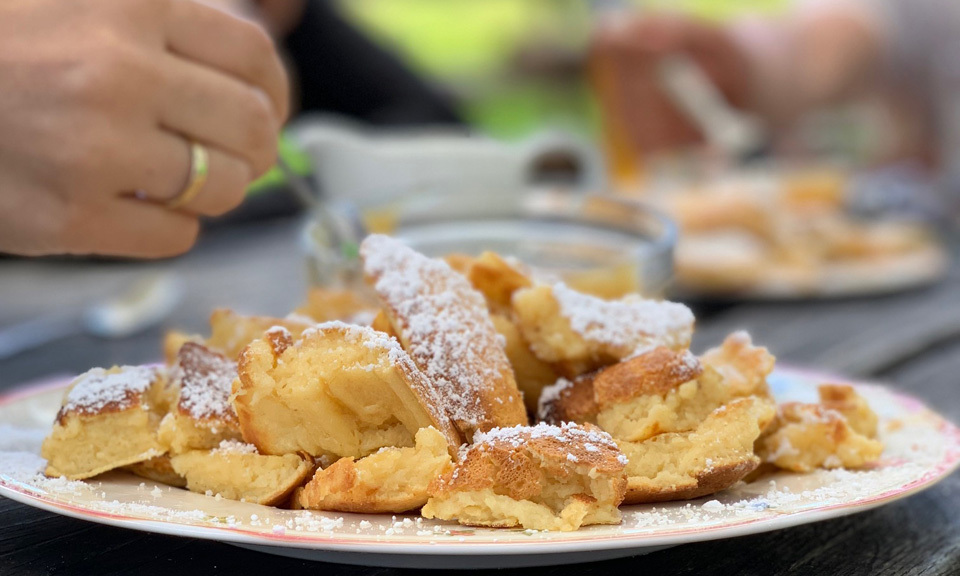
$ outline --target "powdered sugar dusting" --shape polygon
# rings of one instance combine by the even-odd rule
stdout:
[[[256,447],[252,444],[230,439],[226,439],[221,441],[217,448],[213,450],[214,453],[223,454],[258,454]]]
[[[581,445],[585,443],[619,451],[616,443],[610,434],[595,427],[588,428],[574,423],[567,422],[557,426],[540,422],[534,426],[520,426],[504,428],[494,428],[489,431],[476,434],[474,438],[474,445],[484,444],[507,443],[515,447],[519,447],[528,441],[543,438],[551,438],[567,444],[577,443]]]
[[[446,262],[425,257],[396,240],[374,234],[366,239],[361,248],[366,274],[374,279],[374,288],[397,319],[402,337],[410,356],[438,391],[444,411],[462,427],[475,428],[481,425],[485,418],[483,399],[485,392],[493,393],[504,402],[519,403],[519,393],[506,390],[490,390],[492,383],[502,380],[511,371],[507,359],[488,314],[484,298],[459,274],[453,271]]]
[[[647,300],[636,296],[628,296],[620,300],[610,301],[575,291],[561,282],[552,286],[553,294],[559,305],[561,314],[570,321],[571,328],[587,340],[629,351],[656,346],[665,346],[676,349],[686,347],[692,336],[695,315],[685,305],[666,301]]]
[[[592,527],[590,536],[605,535],[619,538],[702,533],[706,529],[718,529],[718,533],[755,521],[759,529],[774,529],[783,525],[783,518],[795,514],[854,512],[864,503],[879,503],[925,486],[947,475],[960,458],[960,431],[913,401],[873,387],[860,390],[881,416],[880,437],[885,446],[882,459],[875,467],[861,471],[819,470],[804,475],[784,472],[747,484],[743,482],[725,491],[696,501],[622,507],[624,522],[619,526]],[[0,428],[0,482],[4,489],[30,495],[55,505],[61,503],[89,512],[107,512],[124,516],[241,531],[252,536],[297,532],[315,534],[315,541],[343,538],[381,542],[388,536],[407,535],[401,542],[428,544],[458,543],[465,533],[452,525],[422,519],[376,515],[347,515],[274,509],[235,502],[221,501],[117,473],[87,481],[71,481],[61,478],[45,478],[42,473],[46,463],[39,455],[39,439],[49,431],[49,415],[56,407],[56,398],[47,394],[0,405],[0,422],[9,423],[9,414],[38,415]],[[554,540],[562,534],[469,529],[469,542],[517,543]],[[784,379],[778,392],[791,398],[815,393],[818,381]],[[591,441],[584,444],[586,454],[601,446]],[[490,433],[512,437],[510,429]]]
[[[385,353],[385,359],[392,365],[407,363],[412,369],[413,365],[405,351],[401,347],[394,337],[378,331],[368,326],[351,324],[336,320],[322,323],[303,332],[298,344],[319,333],[331,330],[341,332],[347,342],[360,344],[370,350]]]
[[[222,419],[234,419],[235,415],[230,400],[232,384],[237,377],[237,363],[218,353],[213,351],[198,343],[188,342],[183,345],[178,353],[178,360],[171,374],[173,381],[179,385],[180,392],[178,407],[180,411],[198,420],[215,418]]]
[[[142,396],[159,376],[157,368],[145,366],[124,366],[118,369],[105,370],[101,368],[94,368],[76,379],[66,397],[58,418],[68,413],[87,414],[96,414],[107,408],[123,410],[139,404]]]

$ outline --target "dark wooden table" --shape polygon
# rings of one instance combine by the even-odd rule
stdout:
[[[814,366],[850,375],[884,380],[923,399],[960,423],[960,273],[955,269],[948,279],[936,287],[885,297],[836,301],[698,306],[697,350],[704,349],[734,329],[745,328],[786,363]],[[755,536],[681,546],[640,557],[580,565],[522,570],[524,575],[572,572],[580,574],[787,574],[960,574],[960,474],[955,474],[932,489],[908,499],[853,516]],[[210,309],[219,305],[272,314],[285,314],[302,298],[305,280],[296,219],[221,229],[206,235],[197,249],[182,259],[159,263],[140,263],[0,260],[0,327],[56,309],[68,309],[113,291],[146,270],[166,269],[180,272],[189,289],[186,301],[165,324],[202,332]],[[311,563],[271,556],[212,542],[154,535],[103,526],[46,513],[0,498],[0,575],[99,574],[176,575],[245,574],[390,574],[404,571]],[[147,362],[158,358],[162,327],[142,335],[111,343],[80,335],[0,363],[0,390],[55,373],[76,373],[94,365]]]

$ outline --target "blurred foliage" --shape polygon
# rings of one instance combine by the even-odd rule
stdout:
[[[591,134],[596,127],[594,107],[582,75],[540,77],[519,64],[524,53],[552,51],[560,59],[575,59],[582,55],[587,45],[596,9],[602,6],[634,6],[639,10],[661,10],[680,11],[710,19],[721,20],[749,13],[772,13],[783,9],[789,0],[647,0],[643,1],[559,0],[340,0],[342,11],[375,40],[397,54],[414,68],[452,93],[457,98],[463,116],[478,128],[496,136],[510,138],[521,137],[545,125],[558,126]]]

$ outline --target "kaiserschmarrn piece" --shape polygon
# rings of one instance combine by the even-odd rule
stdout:
[[[594,427],[566,424],[560,427],[540,424],[536,426],[497,429],[476,435],[474,444],[467,449],[454,469],[436,483],[432,496],[422,510],[423,517],[451,520],[467,525],[567,531],[593,524],[618,524],[621,518],[618,506],[623,499],[626,482],[624,475],[626,460],[610,436]]]
[[[775,420],[756,443],[756,452],[764,461],[784,469],[797,472],[809,472],[817,468],[858,468],[871,464],[879,459],[883,449],[883,443],[858,432],[839,411],[823,405],[792,402],[780,405]],[[866,419],[858,420],[858,425],[866,429]],[[857,410],[870,409],[864,405]],[[827,391],[827,396],[833,395],[833,391]]]
[[[520,289],[531,287],[533,283],[529,276],[516,265],[512,264],[495,253],[487,251],[483,253],[471,262],[463,273],[474,287],[483,294],[491,311],[502,314],[509,314],[513,293]]]
[[[442,260],[427,258],[394,239],[380,235],[371,235],[364,240],[360,249],[368,282],[379,296],[387,316],[412,360],[427,378],[442,401],[439,405],[454,422],[464,437],[469,441],[475,432],[527,423],[526,411],[501,339],[490,319],[484,297],[463,277]]]
[[[713,350],[704,358],[713,360],[705,366],[688,351],[678,353],[661,347],[604,369],[598,373],[593,382],[595,398],[599,407],[597,423],[619,440],[639,442],[661,433],[693,431],[711,412],[737,398],[755,396],[771,401],[766,379],[775,359],[763,348],[752,347],[748,337],[741,351],[744,355],[756,355],[760,364],[737,367],[729,361],[740,357],[718,359]],[[761,423],[761,429],[767,425],[768,421]]]
[[[45,474],[55,477],[64,476],[72,480],[83,479],[162,455],[166,451],[157,439],[157,429],[168,403],[164,395],[165,377],[157,368],[124,366],[109,369],[95,368],[76,378],[67,390],[50,435],[44,440],[41,453],[48,462]]]
[[[463,441],[442,407],[448,402],[415,365],[396,340],[370,328],[330,321],[305,332],[295,341],[289,332],[279,328],[267,333],[265,338],[253,341],[239,356],[239,377],[234,386],[234,404],[244,439],[253,444],[264,454],[306,453],[312,456],[364,457],[384,447],[413,447],[417,430],[432,426],[441,432],[454,447]]]
[[[239,423],[231,401],[232,385],[238,374],[235,362],[199,343],[187,342],[178,351],[176,363],[170,372],[170,384],[178,393],[177,400],[160,424],[159,437],[162,444],[174,454],[192,450],[207,450],[215,448],[224,440],[238,440],[242,438]]]
[[[171,458],[169,454],[165,454],[144,461],[135,463],[125,467],[125,469],[138,476],[167,485],[181,488],[186,487],[186,480],[174,470],[171,462]]]
[[[514,315],[519,329],[536,356],[546,362],[556,364],[568,378],[617,362],[647,348],[663,346],[676,350],[687,349],[692,336],[694,320],[692,312],[684,305],[671,302],[648,300],[633,295],[616,300],[606,300],[577,292],[561,283],[551,286],[541,285],[519,290],[514,293],[512,302]]]
[[[508,317],[500,314],[491,314],[491,319],[496,329],[505,341],[505,351],[508,359],[513,369],[517,386],[522,393],[527,411],[532,414],[536,414],[538,400],[544,387],[551,385],[557,381],[558,375],[551,365],[538,359],[532,352],[516,326]]]
[[[354,289],[350,290],[343,289],[311,288],[308,293],[306,302],[293,313],[299,316],[312,319],[316,323],[338,320],[351,323],[364,324],[369,323],[369,319],[376,315],[377,309],[375,297],[371,294]]]
[[[165,336],[163,346],[166,363],[171,366],[176,362],[177,353],[185,342],[194,342],[199,343],[224,355],[229,359],[236,360],[243,348],[255,339],[261,338],[266,330],[275,326],[283,327],[296,337],[305,330],[316,324],[311,317],[292,315],[286,318],[277,318],[266,316],[251,316],[243,315],[229,309],[222,308],[214,310],[209,318],[211,333],[207,339],[199,335],[170,331]]]
[[[770,399],[770,394],[766,381],[776,359],[764,348],[753,346],[747,334],[735,333],[727,338],[723,346],[710,350],[699,360],[688,351],[676,352],[664,347],[659,347],[572,381],[562,380],[541,396],[540,419],[553,423],[567,421],[595,423],[619,440],[639,442],[661,433],[693,431],[712,411],[737,398],[751,396]]]
[[[834,410],[843,415],[852,429],[858,433],[868,438],[876,438],[878,429],[878,416],[869,406],[865,398],[859,395],[852,386],[841,384],[820,384],[818,388],[820,403],[824,408]]]
[[[725,386],[732,397],[754,395],[768,398],[772,398],[767,382],[767,378],[775,367],[776,358],[764,347],[755,346],[749,334],[744,331],[737,331],[727,336],[721,346],[710,349],[700,357],[700,361],[704,366],[717,372],[722,378]]]
[[[565,422],[584,423],[596,424],[599,407],[595,399],[593,383],[596,373],[589,373],[570,380],[562,377],[554,384],[543,389],[539,399],[537,415],[539,420],[548,424],[559,425]]]
[[[226,439],[218,447],[211,450],[199,450],[173,456],[171,462],[174,471],[185,479],[187,489],[196,492],[265,505],[276,505],[288,498],[290,494],[308,478],[313,469],[313,462],[295,454],[278,455],[260,455],[252,445]]]
[[[307,318],[275,318],[267,316],[248,316],[239,314],[229,309],[217,309],[212,313],[210,318],[211,334],[205,343],[208,347],[221,352],[228,358],[237,359],[241,351],[252,341],[263,337],[264,332],[273,327],[278,326],[285,328],[296,339],[302,332],[316,325]]]
[[[619,441],[619,446],[628,459],[626,470],[628,485],[625,503],[631,504],[696,498],[726,489],[742,479],[760,464],[760,459],[754,453],[754,442],[760,435],[764,425],[772,420],[775,410],[773,404],[767,400],[752,396],[737,399],[715,410],[693,431],[658,434],[642,442]]]
[[[629,461],[626,470],[629,485],[625,502],[634,503],[694,498],[727,488],[756,468],[760,461],[753,453],[753,443],[772,419],[775,411],[765,380],[774,360],[765,349],[753,347],[746,335],[737,334],[728,338],[723,346],[706,354],[702,362],[686,350],[678,352],[665,347],[658,347],[573,381],[563,381],[545,390],[541,400],[541,417],[553,421],[594,421],[615,438]]]
[[[429,486],[452,468],[453,464],[447,439],[435,429],[431,427],[417,431],[415,447],[395,447],[383,448],[371,455],[358,459],[350,457],[339,459],[327,468],[317,471],[312,479],[298,492],[298,503],[301,508],[361,513],[400,513],[418,509],[427,503]]]

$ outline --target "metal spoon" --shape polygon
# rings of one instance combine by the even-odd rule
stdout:
[[[315,230],[315,234],[323,234],[322,238],[315,237],[314,240],[330,249],[336,260],[329,264],[333,272],[324,281],[349,287],[354,287],[362,284],[359,255],[359,244],[368,232],[357,207],[350,203],[339,202],[334,211],[323,199],[321,192],[313,183],[296,172],[280,157],[277,161],[277,166],[284,175],[291,188],[304,205],[312,211],[320,228]]]

